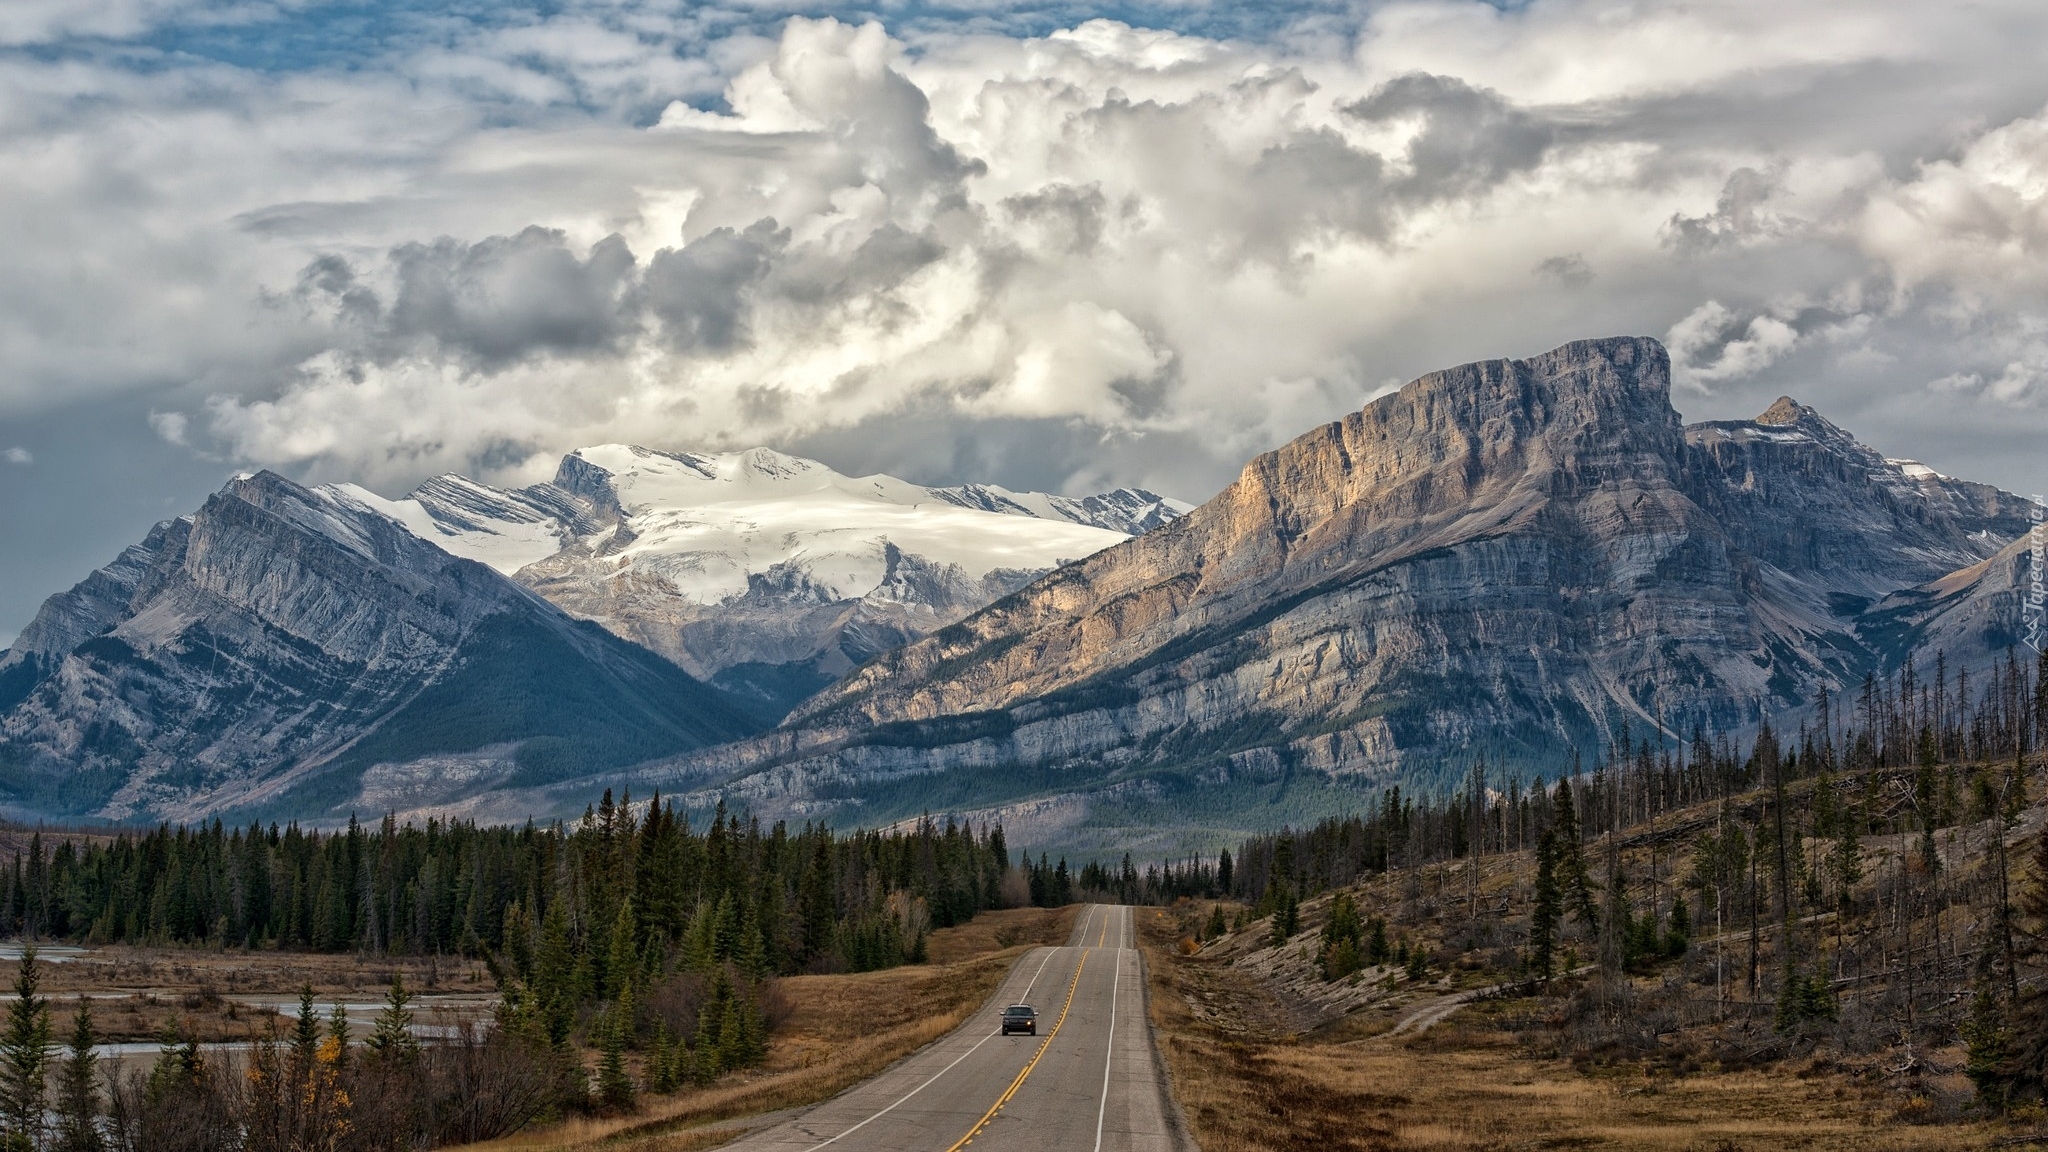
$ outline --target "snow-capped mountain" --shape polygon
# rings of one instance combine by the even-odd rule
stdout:
[[[1189,506],[1136,488],[1077,498],[977,485],[929,488],[885,475],[847,477],[818,462],[761,448],[722,454],[672,454],[626,445],[601,445],[570,453],[551,482],[504,491],[455,475],[438,477],[397,501],[346,484],[330,489],[335,498],[385,515],[453,554],[491,565],[561,607],[661,653],[690,672],[781,710],[873,655],[920,637],[1017,589],[1063,562],[1080,559],[1179,516]]]
[[[867,656],[926,634],[1014,590],[1064,561],[1080,559],[1176,516],[1187,507],[1135,489],[1078,499],[990,487],[927,488],[886,476],[847,477],[815,462],[762,449],[719,455],[677,455],[612,444],[566,456],[553,481],[509,492],[451,474],[394,501],[355,485],[302,486],[268,472],[234,478],[193,515],[166,522],[71,590],[54,596],[0,659],[0,799],[25,812],[190,818],[226,811],[318,818],[345,811],[447,805],[476,793],[601,771],[751,734]]]
[[[557,609],[497,572],[433,546],[348,494],[261,473],[232,480],[193,515],[167,522],[69,592],[55,595],[0,659],[0,794],[18,808],[42,812],[187,819],[227,810],[307,817],[443,798],[446,790],[585,772],[731,739],[761,727],[761,717],[654,655]],[[406,767],[452,755],[465,762],[423,774]]]

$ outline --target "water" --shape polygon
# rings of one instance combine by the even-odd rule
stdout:
[[[38,944],[35,948],[38,962],[58,964],[70,962],[92,954],[88,949],[68,945]],[[19,941],[0,942],[0,961],[17,961],[22,958],[26,945]]]

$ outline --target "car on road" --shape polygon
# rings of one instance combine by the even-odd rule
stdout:
[[[1036,1036],[1037,1014],[1034,1008],[1027,1004],[1016,1004],[1004,1009],[1001,1020],[1001,1032],[1005,1035],[1020,1032]]]

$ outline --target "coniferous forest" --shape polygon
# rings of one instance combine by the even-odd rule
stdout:
[[[1454,962],[1563,1000],[1545,1019],[1575,1053],[1671,1050],[1671,1028],[1721,1061],[1784,1053],[1825,1041],[1849,1050],[1965,1042],[1987,1103],[2041,1093],[2048,999],[2048,840],[2007,848],[2044,783],[2036,752],[2048,741],[2048,669],[2009,661],[1973,682],[1936,660],[1930,676],[1911,665],[1846,700],[1823,695],[1795,729],[1677,738],[1618,725],[1611,745],[1544,778],[1498,777],[1482,761],[1446,796],[1384,789],[1364,813],[1254,836],[1210,861],[1012,861],[1002,830],[923,820],[909,829],[839,835],[819,826],[766,828],[720,809],[700,830],[670,804],[606,799],[572,827],[486,828],[460,822],[333,831],[212,825],[93,836],[37,836],[0,879],[6,919],[24,939],[482,957],[499,985],[495,1025],[425,1046],[407,1036],[407,991],[398,985],[365,1043],[350,1044],[349,1022],[302,1012],[294,1030],[259,1043],[239,1076],[174,1036],[149,1076],[92,1090],[89,1019],[80,1013],[52,1100],[18,1098],[35,1076],[0,1083],[0,1126],[40,1147],[73,1147],[38,1127],[45,1112],[125,1148],[296,1147],[411,1148],[483,1138],[573,1110],[629,1109],[640,1091],[669,1092],[760,1061],[773,1023],[773,978],[794,973],[870,970],[923,960],[927,933],[1008,903],[1223,901],[1196,930],[1202,940],[1254,925],[1276,947],[1312,930],[1320,979],[1345,980],[1374,964],[1412,981]],[[55,1051],[56,1033],[26,963],[0,1053],[10,1068]],[[367,1091],[393,1102],[372,1124],[348,1110]]]
[[[489,965],[501,997],[494,1028],[444,1044],[414,1045],[404,1029],[407,993],[398,986],[364,1057],[352,1058],[346,1022],[302,1018],[293,1034],[256,1050],[248,1077],[225,1078],[196,1044],[172,1036],[148,1082],[110,1093],[108,1123],[136,1148],[231,1147],[230,1132],[252,1147],[301,1147],[257,1138],[262,1131],[344,1130],[354,1135],[318,1147],[410,1147],[484,1138],[566,1110],[629,1108],[637,1091],[666,1092],[759,1062],[766,1050],[774,976],[807,972],[866,971],[922,960],[929,931],[961,923],[999,902],[1010,861],[1002,830],[923,820],[910,829],[837,835],[821,826],[767,828],[719,809],[700,830],[670,804],[614,801],[610,793],[574,827],[485,828],[462,822],[318,832],[295,827],[169,827],[113,837],[33,839],[6,878],[6,913],[25,939],[477,956]],[[343,1105],[369,1087],[364,1078],[382,1080],[378,1099],[410,1101],[368,1126]],[[37,1024],[22,1020],[11,1043],[34,1050]],[[627,1050],[637,1051],[638,1076],[628,1075]],[[34,1002],[33,986],[15,1004]]]

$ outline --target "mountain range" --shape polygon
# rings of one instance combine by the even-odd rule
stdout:
[[[2028,503],[2017,496],[1879,455],[1809,408],[1783,398],[1755,419],[1683,425],[1669,402],[1669,359],[1655,340],[1577,342],[1525,361],[1491,360],[1432,374],[1250,462],[1233,485],[1182,518],[1050,575],[954,625],[872,660],[804,704],[777,731],[640,769],[639,778],[780,815],[883,823],[927,807],[1002,816],[1019,842],[1183,848],[1209,831],[1274,825],[1366,803],[1382,785],[1448,786],[1483,756],[1498,774],[1555,774],[1577,749],[1594,755],[1625,729],[1670,740],[1743,730],[1937,647],[1960,669],[2000,659],[2019,637]]]
[[[319,819],[353,808],[407,807],[610,769],[758,732],[853,663],[956,619],[1051,568],[1175,516],[1187,506],[1133,489],[1076,499],[990,487],[926,488],[884,476],[847,478],[818,463],[762,449],[718,455],[673,455],[613,444],[565,457],[553,481],[511,491],[443,475],[395,502],[350,484],[307,488],[269,472],[236,478],[192,516],[167,522],[71,590],[53,597],[0,660],[0,786],[19,813],[186,818],[229,812]]]
[[[1683,424],[1670,404],[1669,360],[1655,340],[1618,337],[1433,373],[1253,460],[1226,490],[1194,510],[1134,489],[1079,499],[858,478],[766,450],[705,457],[610,445],[570,454],[551,483],[509,491],[445,476],[394,502],[348,486],[309,490],[268,474],[241,480],[50,603],[0,662],[0,779],[19,807],[123,816],[254,810],[331,817],[352,807],[506,818],[578,812],[599,786],[659,787],[697,808],[725,800],[766,816],[876,825],[935,810],[1001,816],[1016,842],[1156,854],[1365,803],[1384,785],[1442,786],[1482,756],[1500,773],[1545,774],[1624,731],[1665,739],[1745,729],[1937,647],[1959,668],[2001,660],[2019,637],[2030,505],[2017,496],[1880,455],[1809,408],[1784,398],[1753,420]]]

